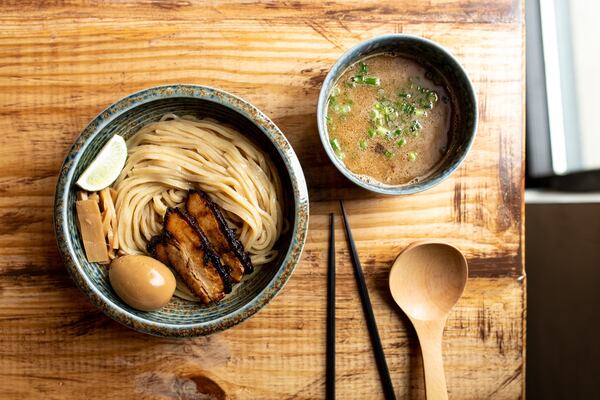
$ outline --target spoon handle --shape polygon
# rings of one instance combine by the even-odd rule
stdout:
[[[422,352],[425,377],[426,398],[429,400],[447,400],[448,398],[444,368],[442,354],[442,338],[445,321],[417,321],[412,321],[418,335]]]

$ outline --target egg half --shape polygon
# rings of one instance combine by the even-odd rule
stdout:
[[[109,278],[112,288],[121,299],[133,308],[144,311],[153,311],[161,308],[169,302],[173,295],[176,285],[176,280],[171,270],[162,263],[155,259],[147,256],[135,255],[128,255],[117,258],[111,262],[109,272]]]

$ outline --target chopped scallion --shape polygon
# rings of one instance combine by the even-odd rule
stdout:
[[[368,76],[369,77],[364,77],[362,83],[367,84],[365,85],[380,86],[380,78],[376,77]]]
[[[410,126],[410,130],[412,133],[416,132],[422,128],[422,126],[419,121],[415,120],[413,120]]]
[[[408,160],[412,162],[416,161],[417,157],[417,153],[413,151],[412,151],[407,154]]]
[[[347,114],[351,111],[351,107],[350,104],[340,104],[336,102],[336,103],[331,105],[332,110],[336,113],[339,114]]]
[[[377,133],[375,129],[371,128],[368,129],[368,134],[369,138],[373,138],[375,137]]]
[[[400,105],[400,107],[401,111],[406,115],[412,115],[415,113],[416,107],[412,104],[404,102]]]
[[[363,62],[360,62],[359,65],[359,73],[363,74],[367,74],[368,72],[368,65]]]
[[[389,132],[388,131],[384,126],[377,126],[376,129],[377,134],[384,135],[385,135]]]
[[[342,152],[340,143],[339,142],[337,138],[332,138],[334,139],[330,139],[330,143],[337,157],[341,160],[342,160],[345,158],[345,154]]]
[[[370,111],[370,117],[371,121],[376,122],[380,121],[382,118],[381,112],[378,109],[374,108]]]
[[[359,149],[364,151],[365,150],[368,148],[368,144],[367,140],[359,140],[358,145]]]
[[[392,158],[394,155],[395,154],[387,150],[385,150],[384,155],[388,160]]]
[[[398,147],[402,147],[402,146],[406,145],[407,142],[405,138],[401,138],[401,139],[396,142],[396,143]]]
[[[339,142],[337,138],[332,138],[334,139],[330,139],[330,143],[334,151],[336,151],[336,152],[341,150],[341,147]]]

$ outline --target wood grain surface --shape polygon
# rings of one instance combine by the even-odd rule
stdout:
[[[324,398],[327,234],[328,212],[337,211],[337,199],[345,199],[398,398],[423,399],[424,387],[419,349],[414,330],[395,306],[387,288],[387,273],[398,252],[415,239],[437,238],[449,241],[466,253],[470,264],[470,278],[464,296],[449,317],[443,345],[450,399],[512,399],[523,398],[526,303],[523,258],[523,197],[524,33],[522,3],[517,0],[483,0],[302,2],[89,1],[82,3],[67,1],[4,1],[0,3],[0,353],[0,399],[42,398],[47,399],[223,399],[311,399]],[[203,338],[178,340],[150,337],[126,329],[97,311],[73,285],[59,259],[51,224],[54,187],[60,164],[73,139],[99,111],[124,95],[156,84],[195,83],[223,88],[252,102],[274,120],[295,147],[307,177],[311,199],[311,226],[303,258],[290,282],[275,300],[253,318],[226,332]],[[476,87],[480,111],[479,133],[469,157],[450,179],[425,193],[403,197],[380,197],[358,189],[342,177],[329,162],[318,140],[315,115],[318,93],[326,72],[344,50],[365,39],[390,32],[411,33],[433,39],[450,49],[464,65]],[[337,225],[337,392],[340,399],[379,399],[382,395],[342,229]]]

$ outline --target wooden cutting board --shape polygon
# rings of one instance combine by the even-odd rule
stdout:
[[[44,398],[161,399],[312,399],[324,397],[327,224],[329,212],[337,212],[337,199],[345,199],[398,398],[423,399],[424,388],[421,359],[415,332],[394,305],[385,283],[392,261],[407,244],[421,238],[441,238],[454,244],[467,254],[471,270],[465,294],[449,318],[443,344],[450,399],[515,399],[524,397],[525,279],[523,262],[524,40],[523,7],[519,0],[361,1],[331,2],[278,2],[98,1],[7,2],[0,5],[0,269],[0,399]],[[292,142],[304,168],[311,195],[310,229],[303,258],[287,287],[257,315],[231,330],[205,338],[178,340],[150,337],[126,329],[97,311],[73,285],[59,259],[51,224],[54,187],[60,164],[73,139],[99,111],[124,95],[151,86],[170,83],[198,83],[222,88],[246,99],[268,114]],[[448,180],[425,193],[403,197],[379,197],[356,188],[342,177],[329,162],[318,140],[315,113],[320,84],[331,65],[346,49],[367,38],[390,32],[410,33],[433,39],[450,49],[464,65],[476,87],[480,110],[480,124],[474,147],[465,163]],[[337,381],[339,399],[379,399],[382,395],[341,226],[338,218]]]

